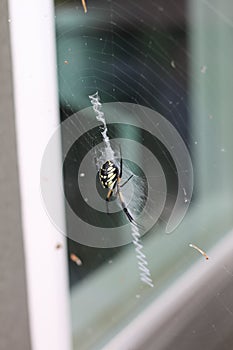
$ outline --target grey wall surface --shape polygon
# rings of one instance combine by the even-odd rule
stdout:
[[[20,205],[19,185],[17,163],[15,128],[12,82],[12,77],[10,51],[9,30],[7,0],[0,1],[0,224],[0,325],[0,350],[7,350],[9,349],[26,350],[30,349],[30,342],[27,303],[25,270],[21,222]]]

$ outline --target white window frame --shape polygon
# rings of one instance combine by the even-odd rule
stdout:
[[[66,240],[56,229],[50,221],[43,206],[40,190],[40,167],[43,153],[51,135],[60,122],[59,115],[57,91],[54,14],[53,0],[9,0],[9,23],[10,27],[14,92],[18,161],[20,180],[21,203],[26,267],[27,287],[32,350],[47,350],[51,349],[62,350],[71,350],[71,341],[69,303],[68,274],[66,254]],[[65,217],[63,203],[56,203],[60,216],[64,218],[64,230],[65,228]],[[61,166],[60,162],[61,156],[61,148],[58,144],[57,162],[57,167]],[[61,244],[61,249],[56,249],[57,243]]]

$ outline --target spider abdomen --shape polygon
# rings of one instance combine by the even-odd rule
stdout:
[[[105,188],[113,189],[117,183],[119,171],[117,166],[111,161],[106,161],[102,166],[99,171],[99,178],[102,185]]]

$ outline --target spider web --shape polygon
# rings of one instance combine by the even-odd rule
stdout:
[[[157,28],[163,20],[164,7],[151,1],[147,5],[153,9],[153,15],[144,9],[137,3],[129,2],[126,6],[116,1],[104,1],[97,4],[88,4],[88,15],[84,16],[82,6],[76,2],[63,2],[56,10],[57,17],[59,84],[62,114],[64,118],[83,108],[91,106],[88,96],[98,90],[102,103],[120,101],[137,103],[151,108],[158,111],[174,124],[176,128],[187,142],[189,142],[187,129],[188,111],[187,105],[186,80],[184,62],[180,63],[176,58],[177,47],[181,48],[182,44],[175,40],[176,32],[173,36]],[[179,30],[183,39],[185,41],[184,29],[180,27]],[[167,50],[159,43],[165,39]],[[179,16],[179,8],[174,4],[174,9]],[[62,14],[63,22],[58,20],[60,11]],[[178,79],[173,74],[178,67]],[[168,193],[169,197],[174,197],[176,193]],[[136,11],[130,12],[132,5]],[[168,20],[173,22],[172,17],[168,16]],[[68,24],[67,29],[65,21],[66,16]],[[163,194],[158,190],[158,195]],[[185,53],[185,49],[181,50]]]
[[[59,89],[64,113],[68,114],[89,106],[90,102],[88,96],[93,92],[98,91],[104,103],[109,102],[120,101],[137,103],[155,109],[174,124],[183,137],[188,134],[186,121],[188,116],[187,95],[187,73],[185,68],[187,55],[184,47],[185,41],[185,29],[176,26],[177,33],[166,32],[161,29],[161,23],[167,16],[170,23],[174,22],[173,18],[164,13],[164,8],[153,1],[148,1],[148,8],[152,9],[151,14],[140,6],[138,2],[128,1],[126,6],[116,1],[104,1],[97,4],[88,4],[88,15],[84,16],[81,6],[72,6],[72,2],[64,2],[68,5],[63,11],[64,3],[57,7],[58,60],[59,74]],[[64,19],[67,15],[68,29],[65,22],[59,22],[59,14],[62,10]],[[173,12],[180,12],[180,8],[173,2]],[[182,37],[181,44],[175,39],[177,35]],[[179,48],[184,57],[178,57]],[[166,50],[160,42],[165,42]]]

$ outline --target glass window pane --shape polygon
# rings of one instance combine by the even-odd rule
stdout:
[[[64,185],[66,198],[73,211],[67,213],[67,227],[68,235],[75,230],[79,231],[72,218],[73,213],[92,223],[99,238],[100,227],[112,229],[113,221],[118,228],[118,239],[124,240],[129,232],[122,224],[129,220],[121,209],[118,195],[109,206],[120,212],[115,219],[106,213],[104,200],[107,194],[98,181],[98,163],[95,158],[102,141],[101,126],[84,133],[81,122],[91,125],[95,117],[90,98],[97,90],[106,115],[109,136],[115,153],[118,170],[120,166],[120,147],[123,157],[123,179],[132,178],[121,190],[129,211],[135,213],[140,212],[151,197],[147,212],[154,221],[142,238],[143,249],[154,288],[140,280],[137,252],[133,243],[116,246],[107,243],[104,235],[103,246],[89,246],[83,243],[90,232],[80,231],[83,241],[68,239],[69,254],[75,254],[83,261],[80,267],[71,259],[69,265],[74,349],[100,348],[146,308],[154,300],[176,282],[178,278],[203,256],[188,244],[193,243],[208,253],[232,228],[232,209],[233,163],[231,154],[232,144],[232,103],[231,94],[233,90],[232,65],[232,20],[229,15],[232,11],[231,1],[211,2],[198,0],[161,2],[149,0],[145,1],[88,1],[86,14],[81,1],[55,1],[56,17],[57,53],[61,121],[74,120],[74,124],[70,123],[70,136],[77,129],[83,135],[72,143],[64,163]],[[178,209],[187,211],[182,222],[168,233],[166,229],[179,195],[183,202]],[[147,131],[150,112],[157,134],[153,136],[153,129]],[[121,103],[130,105],[136,112],[127,114]],[[141,128],[135,128],[139,108],[141,108]],[[192,167],[186,167],[189,163],[187,154],[191,156]],[[194,186],[192,194],[192,168],[194,176]],[[163,121],[168,128],[164,134]],[[135,141],[128,144],[121,139]],[[183,181],[189,186],[183,188]],[[97,190],[91,190],[95,183]],[[127,160],[127,154],[133,157]]]

